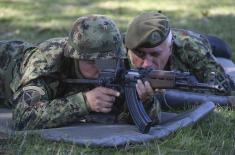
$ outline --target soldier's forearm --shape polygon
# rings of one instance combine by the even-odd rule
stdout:
[[[42,100],[35,103],[31,103],[30,105],[25,102],[24,101],[24,96],[21,96],[18,100],[18,102],[13,112],[14,127],[18,130],[27,129],[47,128],[59,126],[64,125],[68,123],[73,121],[78,120],[79,117],[84,115],[88,113],[89,112],[87,109],[82,93],[80,93],[69,96],[63,98],[55,99],[51,101]]]

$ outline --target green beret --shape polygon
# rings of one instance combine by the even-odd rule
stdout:
[[[126,47],[133,50],[139,47],[151,48],[160,45],[167,37],[170,31],[170,27],[168,18],[164,15],[159,13],[150,12],[152,13],[144,13],[134,18],[132,22],[129,24],[125,40]]]

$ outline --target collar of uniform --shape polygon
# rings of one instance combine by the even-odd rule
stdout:
[[[177,46],[177,43],[176,45],[173,38],[173,43],[172,47],[173,45],[172,50],[170,57],[168,59],[166,66],[165,65],[164,70],[172,70],[173,69],[172,66],[173,56]]]

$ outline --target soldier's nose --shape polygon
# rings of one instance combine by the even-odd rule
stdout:
[[[150,56],[146,56],[143,63],[142,67],[144,68],[148,68],[153,66],[153,61],[151,57]]]

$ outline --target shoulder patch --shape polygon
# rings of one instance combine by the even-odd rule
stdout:
[[[34,90],[40,93],[40,95],[45,95],[45,91],[41,88],[36,86],[27,86],[23,88],[23,91],[32,90]]]

